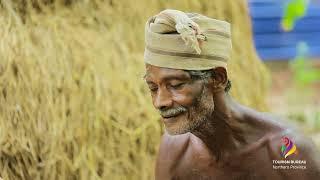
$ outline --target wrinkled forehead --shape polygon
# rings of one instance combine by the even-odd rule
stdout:
[[[146,71],[146,73],[144,77],[147,80],[158,80],[175,79],[186,79],[190,78],[190,75],[185,70],[168,68],[151,65],[146,63],[145,65]]]

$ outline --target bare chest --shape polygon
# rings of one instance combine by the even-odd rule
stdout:
[[[209,180],[213,179],[226,180],[257,180],[255,179],[264,180],[272,180],[283,179],[280,175],[272,169],[272,161],[268,156],[267,150],[264,147],[255,152],[249,155],[237,157],[232,157],[228,160],[224,162],[217,162],[211,155],[207,148],[201,146],[200,147],[198,143],[196,147],[191,146],[186,150],[184,155],[179,163],[176,168],[176,170],[172,177],[173,180]]]

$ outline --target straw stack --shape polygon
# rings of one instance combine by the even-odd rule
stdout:
[[[229,68],[230,75],[233,85],[231,92],[234,97],[244,104],[263,110],[265,109],[264,99],[268,85],[268,73],[256,54],[252,41],[251,26],[246,1],[222,0],[214,0],[156,1],[152,0],[130,1],[96,1],[80,0],[76,2],[71,0],[60,1],[50,0],[21,0],[17,1],[1,0],[0,5],[0,176],[6,180],[101,180],[153,180],[154,159],[163,129],[157,114],[152,106],[147,88],[143,81],[144,69],[143,59],[144,41],[144,25],[148,17],[157,13],[165,8],[173,8],[185,11],[202,13],[210,17],[230,21],[233,27],[233,53]]]

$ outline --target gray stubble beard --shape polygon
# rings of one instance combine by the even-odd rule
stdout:
[[[173,132],[169,132],[169,134],[175,135],[179,134],[183,134],[189,132],[193,133],[192,132],[207,122],[210,118],[213,113],[214,109],[214,103],[213,98],[209,96],[208,88],[205,86],[202,91],[202,92],[196,100],[196,101],[193,106],[189,109],[189,112],[187,118],[177,131]]]

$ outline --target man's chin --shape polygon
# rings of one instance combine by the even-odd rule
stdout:
[[[183,134],[187,132],[187,131],[182,128],[183,124],[182,126],[183,121],[186,121],[182,114],[174,117],[166,118],[163,117],[162,120],[165,126],[165,128],[168,134],[173,135]]]
[[[173,135],[186,134],[184,133],[190,132],[188,128],[176,127],[165,125],[165,129],[168,134]]]
[[[171,135],[175,135],[184,134],[189,132],[193,133],[194,131],[198,131],[203,125],[204,122],[205,124],[206,119],[201,119],[194,122],[190,122],[186,124],[182,122],[182,123],[178,121],[175,123],[164,123],[166,132]]]

